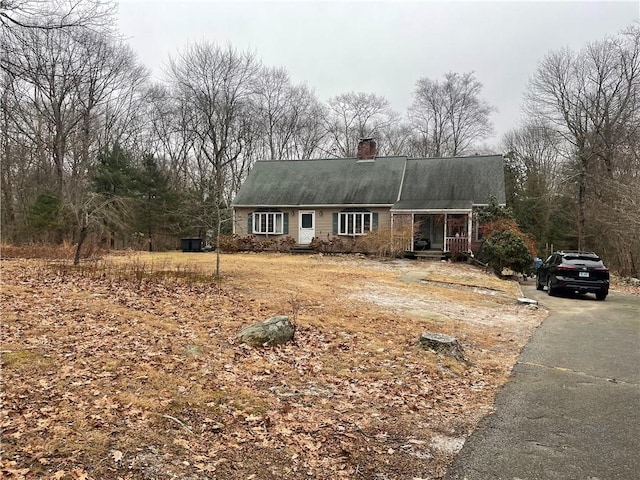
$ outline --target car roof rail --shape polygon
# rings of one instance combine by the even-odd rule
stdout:
[[[555,252],[561,255],[578,255],[591,256],[600,257],[595,252],[591,251],[570,250],[569,250],[561,250],[557,252]]]

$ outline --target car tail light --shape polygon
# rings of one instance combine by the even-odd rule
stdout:
[[[576,267],[571,265],[563,264],[562,264],[558,266],[556,270],[561,271],[566,270],[564,271],[575,270],[576,268]]]
[[[604,267],[597,267],[593,269],[596,271],[604,271],[608,272],[609,270],[608,268]]]

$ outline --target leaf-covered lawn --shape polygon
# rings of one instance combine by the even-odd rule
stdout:
[[[372,260],[347,257],[268,255],[223,255],[221,281],[205,280],[215,267],[215,255],[171,253],[111,258],[78,271],[55,264],[23,260],[2,261],[2,406],[1,410],[2,438],[0,472],[7,478],[124,479],[439,478],[479,419],[489,413],[497,387],[505,381],[517,355],[544,313],[517,305],[518,286],[466,265]],[[298,324],[294,343],[276,348],[251,348],[235,341],[240,328],[277,314],[287,314]],[[470,363],[464,364],[416,348],[415,341],[424,330],[457,336]],[[188,281],[186,273],[198,271],[199,281]],[[139,273],[152,266],[154,276]]]

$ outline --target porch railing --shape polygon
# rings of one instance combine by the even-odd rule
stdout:
[[[444,251],[453,253],[460,252],[467,252],[469,249],[469,244],[468,237],[464,236],[459,236],[457,237],[445,237],[445,247]]]
[[[398,251],[412,251],[413,247],[413,242],[411,236],[401,235],[393,235],[393,241],[394,249]]]
[[[458,237],[445,237],[445,242],[443,251],[452,253],[469,251],[470,247],[468,237],[464,236]],[[413,238],[409,236],[398,235],[394,235],[393,240],[394,248],[398,250],[413,251],[414,244],[413,243]]]

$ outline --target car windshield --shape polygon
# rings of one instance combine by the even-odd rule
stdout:
[[[580,254],[577,253],[573,254],[567,254],[563,255],[563,258],[569,260],[579,259],[584,260],[600,261],[601,259],[597,255],[593,254]]]
[[[589,267],[602,267],[604,266],[602,261],[596,257],[570,256],[563,258],[563,263],[574,265],[579,265]]]

